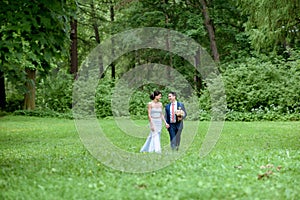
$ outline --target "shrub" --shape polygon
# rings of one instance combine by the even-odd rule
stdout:
[[[290,113],[299,112],[300,92],[298,84],[300,81],[300,65],[299,61],[291,61],[287,62],[279,61],[275,64],[269,61],[265,62],[260,59],[252,58],[241,64],[233,64],[229,65],[223,75],[226,91],[227,101],[227,105],[230,110],[241,112],[251,112],[256,109],[262,108],[271,110],[275,108],[277,113]]]
[[[72,112],[68,111],[70,112],[62,113],[56,112],[52,110],[46,109],[36,109],[34,110],[17,110],[13,112],[13,115],[31,116],[40,117],[51,117],[58,118],[73,119],[73,117]]]
[[[115,84],[114,80],[112,80],[108,78],[104,77],[106,78],[101,79],[96,90],[95,105],[95,109],[97,117],[103,117],[112,116],[111,102],[113,89]]]
[[[72,95],[73,79],[72,75],[66,73],[62,71],[57,71],[59,72],[53,72],[51,75],[41,79],[37,82],[36,101],[37,110],[38,109],[51,110],[57,112],[63,113],[68,112],[71,110],[72,106]]]

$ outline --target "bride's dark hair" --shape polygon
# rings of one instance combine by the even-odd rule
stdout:
[[[163,94],[159,91],[158,90],[154,91],[150,96],[150,99],[153,100],[155,99],[155,97],[161,94]]]

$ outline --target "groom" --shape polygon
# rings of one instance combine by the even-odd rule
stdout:
[[[170,137],[171,146],[172,150],[178,150],[180,144],[181,134],[183,127],[183,120],[187,115],[185,108],[183,103],[179,102],[177,102],[176,97],[176,93],[171,91],[168,95],[168,100],[169,98],[170,103],[166,105],[165,110],[166,127],[168,130]],[[178,113],[181,112],[181,115]]]

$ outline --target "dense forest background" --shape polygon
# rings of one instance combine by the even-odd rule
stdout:
[[[149,27],[159,27],[177,31],[195,40],[210,54],[221,74],[225,89],[227,106],[226,111],[226,120],[300,120],[300,4],[298,0],[142,0],[80,0],[76,1],[66,0],[51,0],[14,1],[2,0],[0,4],[0,17],[1,21],[0,34],[0,106],[3,113],[10,113],[41,116],[71,117],[73,84],[77,77],[81,64],[89,53],[98,45],[115,34],[136,28]],[[95,109],[98,117],[112,117],[111,96],[116,82],[128,71],[140,65],[148,63],[159,63],[170,66],[180,72],[194,89],[200,109],[190,114],[190,119],[199,120],[209,120],[211,107],[210,96],[205,80],[188,63],[178,56],[164,51],[152,49],[140,49],[121,56],[108,67],[99,68],[100,74],[95,101]],[[170,88],[153,84],[147,84],[136,89],[130,101],[129,109],[130,115],[142,118],[146,116],[146,105],[149,100],[149,94],[156,88],[166,94]],[[180,100],[185,101],[184,97],[178,96]],[[167,103],[165,97],[162,103]]]

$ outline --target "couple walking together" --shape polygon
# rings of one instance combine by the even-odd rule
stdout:
[[[160,100],[163,94],[159,91],[154,91],[150,96],[151,102],[148,103],[148,117],[150,125],[150,133],[145,143],[139,152],[152,152],[161,153],[161,148],[160,139],[162,126],[162,122],[164,122],[166,127],[168,130],[170,138],[170,145],[173,150],[178,150],[180,143],[181,138],[181,134],[183,127],[183,119],[187,116],[186,111],[183,103],[176,101],[176,92],[169,92],[168,97],[170,103],[165,106],[165,116],[163,113],[163,106]]]

